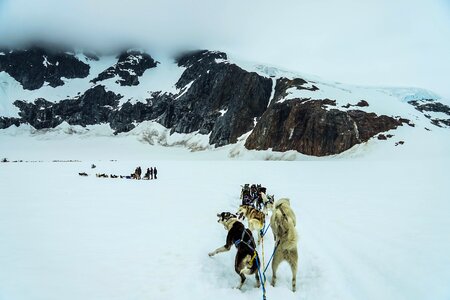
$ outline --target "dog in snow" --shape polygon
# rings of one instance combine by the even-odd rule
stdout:
[[[298,258],[297,243],[297,233],[295,228],[296,224],[296,217],[290,206],[290,199],[284,198],[274,202],[273,211],[270,222],[274,237],[276,247],[272,263],[272,270],[273,274],[271,283],[274,287],[276,283],[276,272],[279,265],[282,261],[287,261],[291,268],[292,274],[292,289],[295,293],[296,287],[296,278]]]
[[[240,216],[244,216],[248,221],[248,226],[249,228],[253,233],[255,230],[258,236],[258,245],[260,244],[261,238],[260,230],[264,228],[265,220],[265,214],[252,206],[248,205],[241,205],[238,210],[237,215]]]
[[[267,195],[264,187],[264,192],[262,189],[259,193],[259,196],[257,204],[257,207],[258,209],[263,211],[265,215],[268,215],[269,211],[272,211],[273,209],[274,199],[274,195]]]
[[[219,253],[229,251],[233,244],[236,246],[237,250],[235,261],[235,271],[241,278],[240,283],[236,288],[241,289],[246,279],[246,275],[250,275],[255,274],[256,282],[256,287],[260,287],[260,280],[257,267],[260,264],[258,256],[255,249],[256,247],[251,231],[244,226],[238,219],[237,216],[229,212],[224,212],[217,214],[219,223],[221,223],[228,232],[225,245],[216,249],[208,254],[211,257]]]

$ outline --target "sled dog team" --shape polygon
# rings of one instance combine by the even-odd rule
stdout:
[[[256,287],[260,287],[261,276],[263,271],[257,247],[252,232],[256,233],[258,237],[257,245],[259,246],[262,240],[266,217],[271,211],[270,226],[274,236],[275,244],[272,260],[272,278],[271,285],[275,286],[277,277],[276,274],[279,264],[283,261],[287,261],[291,268],[292,274],[292,289],[295,293],[296,287],[296,278],[298,258],[296,224],[296,217],[290,206],[290,200],[285,197],[274,202],[274,197],[266,194],[266,189],[260,186],[252,185],[250,189],[247,184],[242,187],[241,196],[242,204],[236,213],[224,212],[217,214],[218,219],[218,223],[222,224],[228,232],[225,245],[207,254],[211,257],[219,253],[229,251],[233,245],[238,249],[235,258],[235,271],[240,277],[240,282],[237,288],[240,289],[243,285],[246,279],[246,275],[255,275],[256,283]],[[247,229],[243,222],[247,218]]]

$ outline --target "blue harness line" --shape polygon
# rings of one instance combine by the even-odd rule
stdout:
[[[259,256],[257,252],[251,245],[244,241],[244,236],[246,232],[246,230],[244,230],[242,234],[242,235],[241,239],[235,241],[234,244],[236,248],[237,248],[240,243],[243,243],[252,250],[257,257],[256,261],[258,273],[260,280],[261,285],[263,294],[263,300],[266,300],[266,291],[265,287],[266,277],[265,273],[270,264],[270,263],[274,256],[276,250],[280,243],[280,241],[278,241],[274,248],[273,252],[268,262],[267,261],[267,265],[261,273],[261,267],[259,263]],[[267,232],[270,226],[270,222],[266,228],[261,229],[260,232],[262,239]]]
[[[260,268],[259,264],[259,260],[257,258],[256,262],[259,276],[262,289],[263,295],[263,300],[266,300],[266,296],[265,283],[265,275],[263,272],[264,278],[264,280],[262,277]]]
[[[265,273],[266,273],[268,266],[269,268],[270,263],[274,256],[276,250],[280,243],[280,241],[278,241],[274,248],[274,249],[270,258],[267,263],[266,267],[265,267],[263,272],[264,280],[265,283],[266,277]],[[270,226],[270,222],[267,227],[260,230],[261,237],[265,237],[264,236],[267,232]]]
[[[265,237],[264,236],[267,232],[270,226],[270,222],[267,227],[264,229],[264,228],[260,230],[261,237]]]
[[[255,249],[245,241],[243,239],[246,232],[244,229],[241,239],[238,240],[234,242],[236,248],[241,243],[245,244],[250,249],[256,254],[256,259],[255,259],[259,277],[262,289],[263,295],[263,300],[266,300],[265,278],[265,270],[262,274],[261,271],[261,269],[259,263],[259,256],[256,250],[257,249]],[[264,278],[262,277],[263,275],[264,277]]]
[[[265,278],[265,273],[267,269],[270,264],[270,263],[274,256],[276,250],[280,243],[280,241],[278,241],[274,248],[274,250],[268,262],[267,261],[267,265],[264,270],[264,276]]]

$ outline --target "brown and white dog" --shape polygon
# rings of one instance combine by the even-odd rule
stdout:
[[[218,222],[222,224],[228,232],[225,245],[208,254],[211,257],[219,253],[229,251],[233,244],[236,246],[237,250],[235,261],[235,270],[241,279],[240,283],[237,288],[240,289],[243,285],[246,279],[245,275],[255,274],[256,282],[256,287],[260,287],[260,280],[258,274],[257,266],[260,262],[257,254],[255,250],[256,246],[251,231],[245,227],[242,223],[238,221],[237,216],[228,212],[223,212],[217,215],[219,218]]]
[[[247,217],[248,222],[248,226],[251,231],[256,231],[256,233],[258,237],[258,245],[260,244],[261,238],[260,230],[264,228],[265,220],[265,215],[264,213],[249,205],[241,205],[238,210],[237,214],[241,216],[245,216],[246,219]]]
[[[291,267],[292,275],[292,289],[295,293],[296,287],[296,278],[298,258],[297,243],[297,235],[295,227],[296,225],[296,217],[290,206],[290,199],[284,198],[275,202],[273,212],[271,218],[270,225],[272,229],[275,241],[276,248],[272,263],[272,270],[273,274],[272,279],[272,285],[275,286],[276,282],[276,272],[279,265],[282,261],[286,260]]]

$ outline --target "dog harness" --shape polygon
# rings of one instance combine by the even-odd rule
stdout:
[[[247,229],[244,229],[242,233],[241,239],[236,240],[234,243],[236,248],[238,247],[240,243],[244,243],[249,249],[253,251],[253,255],[249,263],[249,267],[252,267],[253,265],[253,263],[257,255],[257,252],[249,243],[244,240],[244,237],[246,233]]]
[[[253,251],[253,255],[249,263],[249,267],[252,268],[253,266],[253,262],[257,261],[256,262],[256,266],[258,271],[259,278],[261,279],[261,285],[263,293],[263,300],[266,300],[265,280],[265,273],[261,271],[259,259],[255,261],[255,259],[258,255],[257,251],[251,246],[248,242],[244,241],[244,236],[247,230],[245,228],[240,239],[234,242],[234,243],[237,248],[240,243],[243,243]]]

